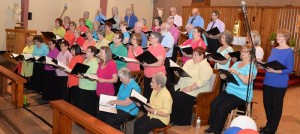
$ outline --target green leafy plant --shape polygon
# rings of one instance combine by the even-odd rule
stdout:
[[[295,47],[296,43],[297,42],[293,39],[290,39],[289,44],[290,47]]]
[[[277,40],[276,39],[276,35],[277,36],[275,32],[272,32],[270,36],[270,40],[273,41]]]

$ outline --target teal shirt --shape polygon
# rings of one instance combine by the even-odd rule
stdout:
[[[111,44],[110,47],[111,50],[113,54],[118,55],[116,56],[121,56],[128,57],[128,54],[127,49],[123,44],[119,45],[121,46],[115,47],[115,44]],[[126,67],[126,62],[120,61],[121,60],[116,60],[117,69],[119,70],[123,67]]]
[[[96,90],[97,83],[96,81],[92,81],[85,78],[80,78],[79,81],[79,88],[86,90]],[[98,63],[98,62],[97,58],[92,58],[94,59],[91,59],[88,63],[86,59],[83,63],[84,64],[89,66],[89,68],[86,73],[87,74],[97,75]]]
[[[49,48],[45,43],[41,43],[41,47],[39,49],[36,44],[35,46],[34,44],[34,49],[32,55],[35,56],[47,56],[49,52]]]
[[[141,93],[141,90],[139,86],[133,78],[132,78],[128,84],[126,86],[123,84],[120,86],[119,91],[117,95],[118,98],[116,99],[121,100],[125,100],[130,97],[131,92],[133,89],[137,91],[139,93]],[[129,113],[130,115],[134,116],[138,114],[139,108],[135,105],[136,104],[132,102],[130,105],[126,106],[117,105],[117,109],[119,109]]]
[[[230,94],[237,96],[239,98],[244,99],[242,100],[246,101],[247,90],[247,86],[249,85],[243,83],[239,77],[237,75],[233,74],[234,77],[237,81],[239,85],[239,86],[232,83],[227,83],[226,91],[229,95]],[[250,66],[250,64],[247,65],[241,68],[238,68],[237,65],[241,62],[235,62],[232,67],[234,69],[242,75],[246,76],[247,75],[249,74]],[[250,88],[248,98],[248,102],[251,102],[253,97],[253,81],[250,84]],[[256,76],[257,72],[257,70],[256,66],[252,64],[253,80],[254,80]]]

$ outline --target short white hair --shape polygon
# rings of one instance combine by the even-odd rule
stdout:
[[[154,74],[152,78],[157,84],[158,86],[159,84],[161,88],[164,88],[166,84],[167,78],[165,74],[161,72],[158,72]]]

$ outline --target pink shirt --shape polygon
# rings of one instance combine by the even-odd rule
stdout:
[[[174,44],[178,44],[177,43],[179,39],[180,32],[177,27],[173,26],[170,30],[170,32],[174,38]]]
[[[112,79],[113,74],[117,74],[118,70],[117,69],[116,63],[112,60],[110,60],[105,67],[105,68],[102,69],[101,66],[103,64],[101,61],[99,64],[98,71],[97,69],[97,74],[98,78],[108,79]],[[97,86],[96,93],[99,97],[101,95],[99,94],[114,95],[115,93],[115,89],[113,83],[97,83]]]
[[[127,64],[127,68],[131,71],[139,71],[140,69],[140,64],[139,64],[128,62]],[[133,46],[129,46],[128,51],[128,58],[136,59],[133,53]],[[143,50],[141,46],[137,46],[137,47],[134,51],[134,53],[137,55],[141,55],[139,54],[143,53]]]
[[[152,45],[149,46],[147,50],[154,56],[156,57],[160,56],[163,57],[163,62],[161,66],[157,67],[144,67],[144,75],[149,78],[153,78],[151,77],[157,72],[164,72],[162,73],[166,74],[165,65],[164,67],[164,62],[166,57],[166,53],[165,49],[161,44],[157,44],[157,46],[155,47]]]
[[[90,40],[85,40],[85,41],[82,47],[84,52],[87,50],[88,46],[95,46],[96,45],[96,41],[95,40],[89,41]]]
[[[204,41],[200,38],[200,39],[192,44],[193,39],[189,39],[185,41],[185,42],[181,44],[181,46],[185,46],[190,45],[193,49],[199,46],[200,46],[205,49],[206,49],[206,45]],[[191,59],[191,58],[183,56],[182,55],[182,59],[183,65],[187,60]]]
[[[68,66],[67,63],[68,61],[68,64],[71,60],[73,56],[72,55],[69,51],[65,51],[67,52],[60,52],[57,57],[57,60],[61,62],[67,66]],[[57,76],[68,76],[68,75],[65,71],[60,69],[56,69],[56,72]]]

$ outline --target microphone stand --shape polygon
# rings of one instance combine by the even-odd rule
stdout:
[[[247,11],[246,7],[242,7],[242,11],[244,16],[244,20],[246,29],[246,33],[248,33],[250,40],[250,42],[252,46],[252,50],[250,52],[251,57],[250,60],[249,78],[248,80],[247,89],[246,99],[245,108],[245,114],[247,111],[247,107],[248,103],[252,103],[250,102],[248,102],[248,98],[250,93],[250,88],[251,80],[253,76],[251,77],[250,77],[253,72],[254,64],[253,64],[256,59],[255,51],[255,47],[253,43],[251,32],[250,24],[249,24],[247,15]],[[252,91],[254,87],[254,86],[253,84]],[[245,6],[247,5],[243,5],[241,6]]]

